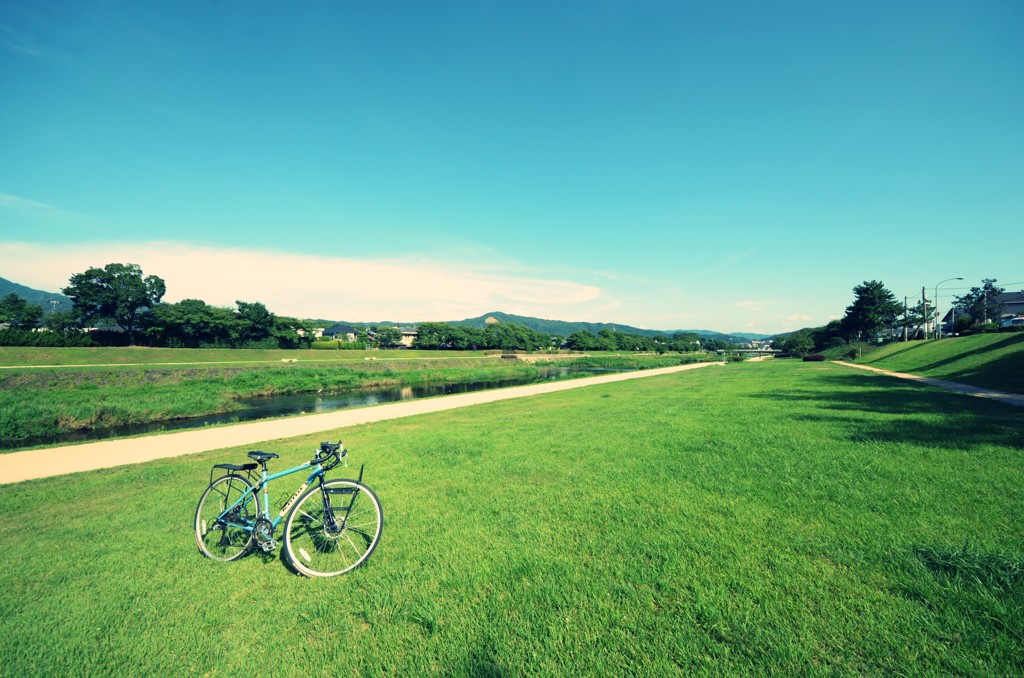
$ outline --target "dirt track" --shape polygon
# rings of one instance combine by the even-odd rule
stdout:
[[[0,484],[123,465],[235,446],[250,445],[269,440],[293,437],[343,428],[360,424],[452,409],[502,400],[543,394],[595,385],[655,376],[715,365],[725,365],[719,362],[694,364],[470,393],[276,420],[270,420],[209,429],[201,429],[10,453],[0,455]]]
[[[831,361],[836,364],[868,371],[902,379],[910,380],[951,391],[988,399],[1019,407],[1024,407],[1024,396],[961,383],[948,381],[907,373],[895,372],[866,365],[857,364],[841,361]]]

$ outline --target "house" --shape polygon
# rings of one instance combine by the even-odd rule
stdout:
[[[1008,324],[1013,318],[1024,316],[1024,291],[1016,292],[1003,292],[995,297],[995,301],[1003,306],[1002,316],[1000,320],[1002,324]],[[952,324],[954,312],[958,323],[964,318],[970,317],[963,309],[953,308],[944,316],[942,322],[944,327],[944,331],[948,331]]]
[[[417,330],[402,329],[401,334],[402,335],[399,343],[406,348],[411,348],[418,334]]]
[[[321,336],[330,339],[334,339],[350,343],[356,342],[358,331],[355,327],[345,324],[338,323],[324,329]]]

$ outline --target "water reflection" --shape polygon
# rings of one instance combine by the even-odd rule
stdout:
[[[88,441],[157,432],[197,428],[219,424],[252,421],[270,418],[329,412],[395,402],[524,385],[563,378],[575,373],[621,372],[630,370],[572,367],[540,367],[537,378],[527,378],[368,389],[357,389],[334,393],[326,393],[273,396],[238,400],[244,409],[228,413],[146,424],[127,425],[104,429],[79,431],[50,436],[42,436],[16,441],[0,441],[0,447],[24,447]]]

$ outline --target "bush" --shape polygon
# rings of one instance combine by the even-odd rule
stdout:
[[[359,342],[345,342],[338,340],[317,340],[311,344],[310,348],[317,350],[365,350],[365,343]]]
[[[0,331],[0,346],[64,347],[89,347],[97,345],[90,336],[79,333],[64,335],[56,332],[46,331],[39,332],[28,330],[7,329]]]
[[[803,357],[803,362],[822,362],[826,360],[826,356],[819,354],[808,354]]]

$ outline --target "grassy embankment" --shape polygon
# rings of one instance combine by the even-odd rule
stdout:
[[[880,379],[831,364],[780,361],[743,364],[508,401],[262,445],[283,455],[274,469],[304,461],[317,440],[343,437],[383,501],[387,521],[381,545],[366,567],[338,580],[304,580],[289,573],[277,556],[252,555],[235,564],[217,564],[199,556],[191,530],[192,514],[213,463],[244,460],[245,447],[1,487],[0,648],[6,676],[105,673],[232,675],[250,665],[303,674],[453,675],[744,673],[943,674],[1003,675],[1024,672],[1024,438],[1024,423],[1017,408]],[[280,503],[294,487],[282,480],[271,495]]]
[[[1024,395],[1024,333],[1004,333],[889,344],[867,354],[855,362],[893,371],[904,372]]]
[[[320,361],[320,355],[351,352],[250,351],[166,349],[41,349],[37,359],[60,367],[0,370],[0,447],[10,451],[21,442],[35,437],[86,429],[103,429],[128,424],[143,424],[243,410],[240,399],[269,395],[342,391],[354,388],[527,379],[538,376],[537,366],[475,355],[453,357],[435,352],[373,352],[373,360]],[[597,365],[651,367],[679,364],[680,357],[597,358]],[[28,352],[0,350],[0,360],[15,364],[34,359]],[[276,355],[300,356],[298,363],[281,364]],[[233,357],[237,358],[235,366],[220,364]],[[96,367],[100,360],[119,367]]]

